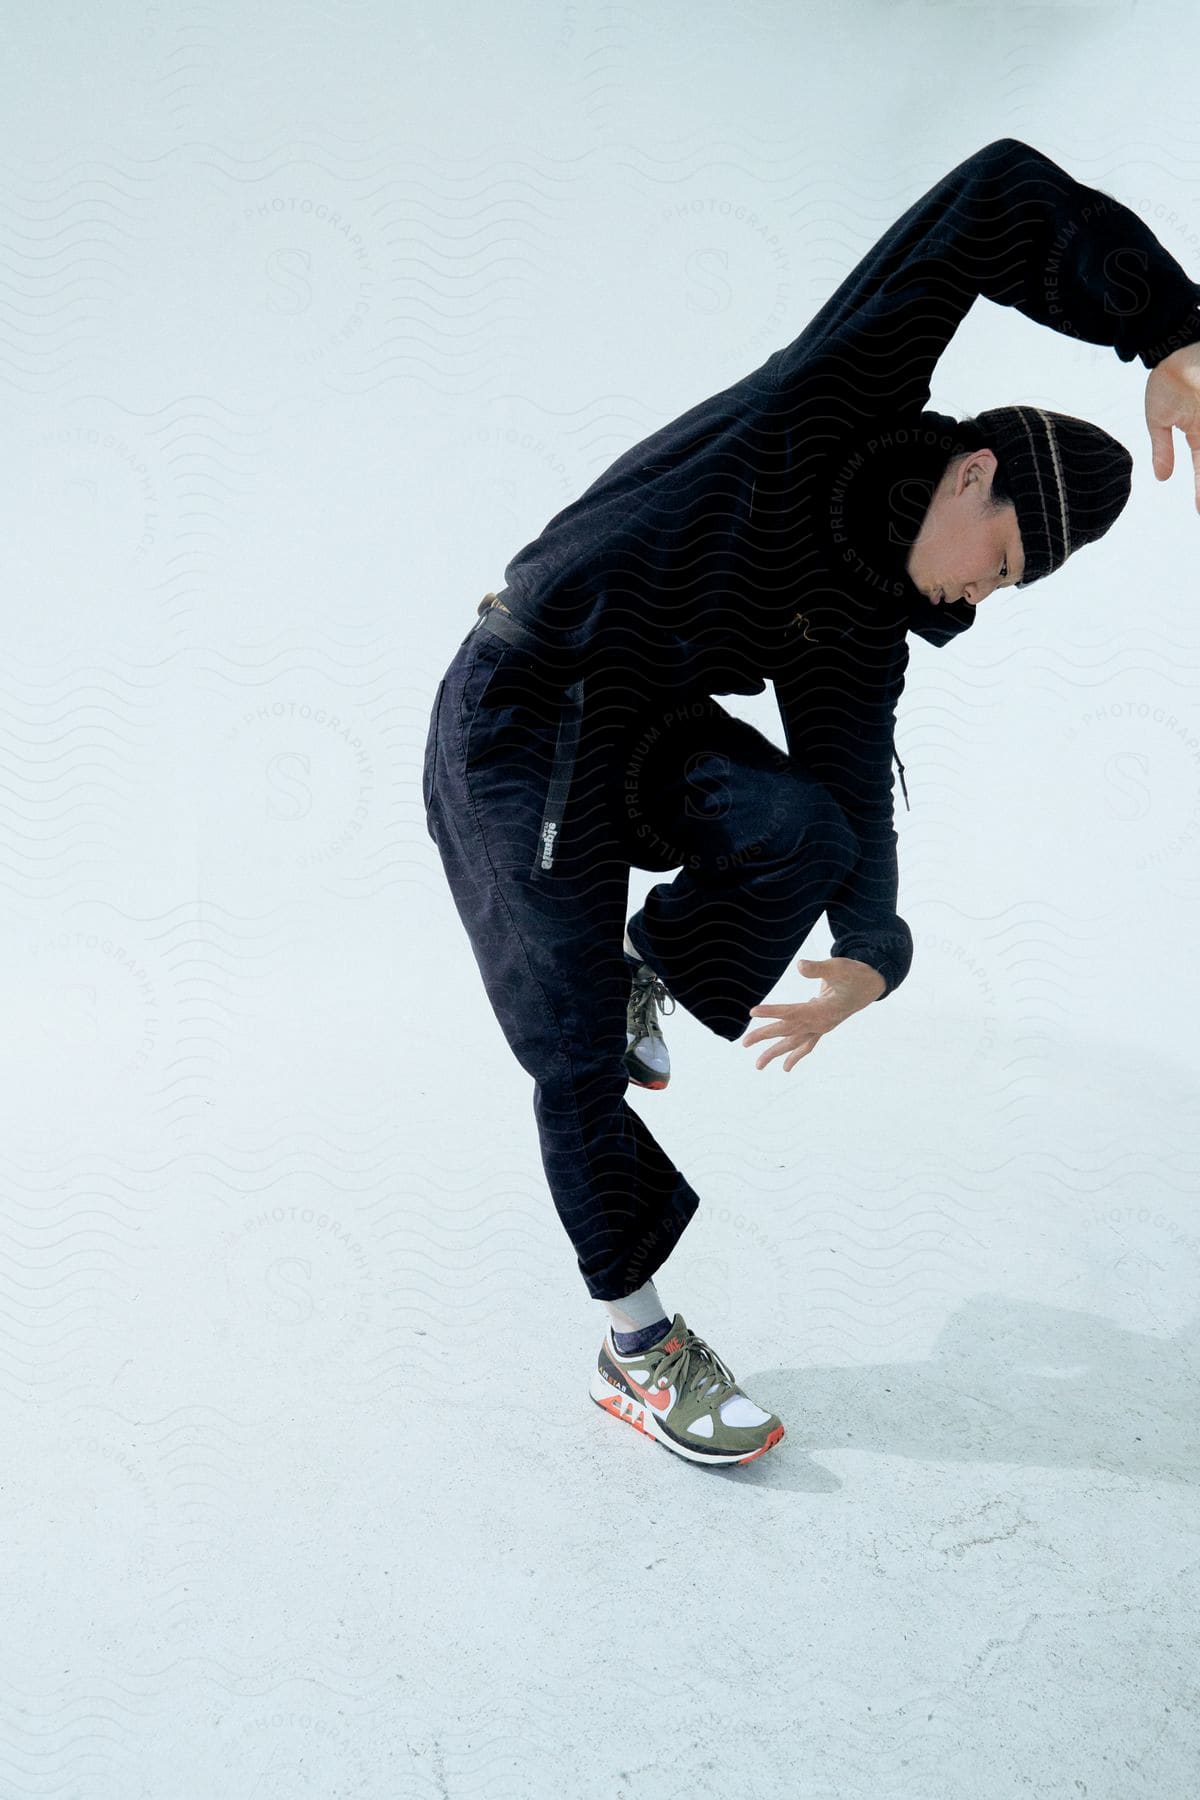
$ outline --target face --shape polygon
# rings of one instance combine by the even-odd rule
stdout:
[[[987,449],[973,452],[945,471],[905,563],[910,580],[935,604],[963,599],[975,606],[999,587],[1011,586],[1023,577],[1025,562],[1015,510],[1011,503],[995,510],[988,504],[996,463],[995,453]]]

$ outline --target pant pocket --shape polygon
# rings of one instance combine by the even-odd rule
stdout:
[[[458,733],[463,767],[469,771],[480,758],[488,754],[493,736],[499,724],[493,699],[506,650],[504,641],[482,630],[473,646],[463,674],[458,709]]]

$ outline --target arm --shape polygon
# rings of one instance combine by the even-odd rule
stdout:
[[[1139,357],[1148,370],[1180,346],[1200,340],[1200,291],[1134,212],[1103,192],[1083,185],[1028,143],[1002,137],[963,161],[910,207],[863,258],[796,341],[769,358],[763,370],[782,396],[811,379],[844,388],[860,412],[925,408],[936,363],[977,296],[1014,309],[1065,336],[1112,348],[1123,362]]]
[[[910,654],[903,638],[893,649],[887,669],[871,671],[870,659],[853,633],[822,645],[806,663],[803,678],[774,680],[790,758],[799,772],[820,782],[838,803],[859,843],[858,861],[825,908],[833,936],[831,956],[857,959],[877,970],[887,984],[879,999],[885,998],[906,978],[912,964],[913,942],[908,925],[898,913],[898,859],[893,817],[892,749],[896,710]]]
[[[912,963],[913,941],[907,922],[897,913],[898,885],[897,843],[890,804],[886,816],[881,813],[867,820],[849,820],[861,844],[859,861],[837,894],[828,902],[826,910],[833,937],[830,956],[863,961],[880,973],[886,984],[878,999],[886,998],[907,976]]]

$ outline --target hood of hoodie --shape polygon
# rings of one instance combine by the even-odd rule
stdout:
[[[904,619],[906,627],[939,649],[975,623],[976,609],[964,600],[933,605],[907,575],[905,563],[949,456],[969,447],[958,437],[958,421],[950,416],[926,410],[874,421],[841,446],[832,460],[824,500],[835,548],[835,563],[847,571],[855,605],[869,604],[873,610]]]

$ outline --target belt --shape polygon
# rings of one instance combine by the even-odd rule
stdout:
[[[549,872],[553,869],[556,844],[561,829],[578,749],[584,699],[584,680],[580,677],[564,689],[563,704],[557,731],[551,780],[534,856],[533,869]],[[524,650],[545,653],[545,645],[529,627],[520,622],[506,602],[512,591],[504,587],[499,593],[487,592],[477,608],[478,618],[472,630],[481,628]]]

